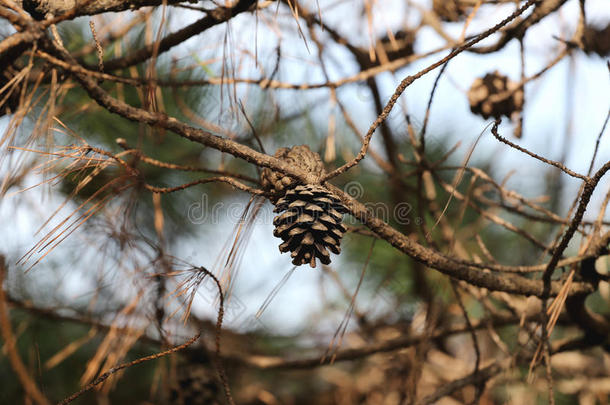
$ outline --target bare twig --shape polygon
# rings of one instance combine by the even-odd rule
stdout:
[[[121,364],[113,367],[99,376],[95,380],[88,384],[80,390],[61,401],[57,405],[65,405],[73,401],[83,394],[104,381],[113,374],[119,371],[142,363],[147,361],[159,359],[160,358],[184,349],[192,344],[199,339],[200,335],[199,333],[183,344],[182,344],[165,351],[144,357],[135,360],[130,362]]]

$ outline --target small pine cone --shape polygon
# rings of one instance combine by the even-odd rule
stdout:
[[[590,26],[585,27],[584,34],[584,49],[586,53],[596,53],[603,57],[610,55],[610,23],[605,28]]]
[[[497,72],[486,74],[483,78],[479,78],[474,81],[468,93],[468,98],[470,106],[472,112],[481,116],[486,119],[490,117],[499,118],[503,115],[510,118],[516,113],[523,109],[524,97],[523,89],[516,90],[511,96],[497,100],[493,100],[493,97],[511,90],[515,89],[518,85]]]
[[[289,190],[276,203],[275,213],[282,213],[275,217],[273,223],[275,227],[274,236],[279,237],[284,241],[279,247],[281,252],[291,251],[292,263],[298,265],[309,263],[312,268],[316,266],[316,257],[324,264],[330,264],[330,257],[329,250],[336,254],[340,254],[340,241],[346,230],[342,223],[342,216],[347,210],[335,196],[322,186],[318,185],[299,185]]]
[[[414,44],[416,35],[416,31],[406,30],[399,30],[394,35],[393,41],[386,35],[380,40],[383,50],[386,54],[388,61],[392,61],[396,59],[412,55],[414,54]]]
[[[312,152],[307,145],[302,145],[289,148],[279,148],[273,156],[284,161],[294,167],[306,172],[312,173],[319,176],[324,172],[324,168],[323,163],[318,153]],[[264,168],[261,174],[261,182],[264,189],[272,193],[270,198],[273,203],[289,189],[293,188],[298,184],[297,180],[281,173],[276,172],[268,168]]]
[[[218,405],[222,403],[223,393],[218,385],[214,371],[199,364],[186,364],[178,368],[177,384],[172,386],[170,394],[170,403],[173,405]]]
[[[392,39],[387,35],[376,41],[375,50],[377,57],[375,61],[371,61],[371,55],[368,48],[356,48],[352,49],[359,64],[364,68],[370,68],[393,61],[397,59],[409,56],[414,54],[414,44],[416,37],[416,32],[411,30],[400,30],[393,34]]]
[[[461,0],[433,0],[433,10],[441,20],[449,22],[455,22],[460,21],[466,18],[467,12],[468,2]]]

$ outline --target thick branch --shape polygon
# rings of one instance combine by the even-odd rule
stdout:
[[[334,186],[330,186],[334,192],[338,195],[351,214],[361,221],[383,239],[402,252],[432,268],[452,277],[465,281],[470,284],[492,290],[524,295],[543,296],[543,283],[539,280],[529,279],[511,274],[500,274],[474,267],[462,261],[446,256],[427,248],[412,240],[372,214],[364,205]],[[570,294],[591,293],[594,287],[584,283],[574,283]],[[551,295],[557,295],[561,288],[562,284],[558,282],[551,282]]]
[[[79,7],[78,4],[84,2],[76,0],[16,0],[15,3],[19,4],[22,8],[30,13],[35,18],[40,19],[49,14],[57,16],[76,10],[74,16],[95,15],[110,12],[118,12],[128,10],[135,10],[143,7],[152,6],[162,6],[163,0],[133,0],[129,1],[109,0],[98,0],[87,2]],[[185,2],[185,0],[165,0],[168,5],[176,4]],[[189,1],[188,2],[194,3],[197,1]]]

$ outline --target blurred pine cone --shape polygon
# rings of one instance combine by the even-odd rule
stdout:
[[[598,28],[591,26],[585,27],[584,36],[584,42],[585,52],[590,53],[596,53],[603,57],[610,55],[610,23],[604,28]]]
[[[433,0],[433,10],[441,20],[449,22],[455,22],[463,20],[466,16],[467,7],[469,6],[468,2],[461,0]]]
[[[387,35],[377,41],[375,45],[375,50],[377,57],[375,61],[371,61],[371,56],[368,48],[360,48],[354,47],[351,49],[360,65],[363,69],[367,69],[387,63],[391,62],[400,58],[406,57],[414,54],[414,45],[416,37],[416,32],[411,30],[398,30],[391,38]]]
[[[190,364],[177,367],[177,383],[171,388],[170,397],[170,403],[173,405],[217,405],[221,404],[223,395],[222,391],[218,385],[214,370],[205,367],[199,364]]]
[[[470,106],[472,112],[481,116],[486,119],[490,117],[499,118],[503,115],[510,118],[514,113],[518,113],[523,109],[524,97],[523,89],[516,89],[518,85],[496,71],[496,72],[486,74],[483,78],[479,78],[474,81],[468,93],[468,98]],[[499,94],[510,92],[508,91],[515,90],[514,92],[506,97],[497,98]]]

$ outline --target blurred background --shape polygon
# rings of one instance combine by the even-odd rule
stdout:
[[[27,114],[17,123],[14,112],[2,116],[0,245],[9,267],[5,287],[19,352],[47,396],[58,401],[112,365],[180,344],[201,330],[208,349],[189,348],[182,356],[131,367],[73,403],[224,403],[211,362],[218,305],[216,284],[209,278],[193,285],[201,266],[224,278],[227,296],[222,339],[229,381],[237,403],[292,404],[415,403],[444,382],[465,375],[478,357],[467,332],[434,344],[438,349],[392,352],[326,366],[273,367],[259,359],[319,358],[336,349],[358,348],[427,330],[432,303],[448,326],[461,319],[461,305],[477,320],[489,310],[471,294],[459,304],[448,278],[415,262],[386,243],[371,237],[357,220],[347,215],[343,222],[350,228],[330,266],[292,268],[290,255],[278,252],[279,239],[273,237],[273,204],[221,183],[204,184],[156,197],[136,184],[125,188],[118,165],[86,166],[87,157],[107,162],[97,152],[83,152],[84,144],[117,154],[130,147],[157,161],[238,174],[255,187],[259,168],[169,133],[126,120],[99,107],[70,76],[37,58],[34,67],[47,75],[37,84],[35,74],[22,89],[33,100]],[[477,168],[498,183],[564,218],[568,214],[582,182],[497,141],[488,130],[494,116],[503,115],[498,133],[530,151],[562,163],[576,172],[587,173],[610,106],[610,86],[608,66],[610,10],[607,0],[567,1],[527,30],[521,42],[515,38],[491,52],[504,34],[496,33],[454,59],[411,84],[373,138],[369,155],[356,167],[330,182],[365,204],[400,231],[421,242],[428,228],[444,253],[456,247],[445,239],[427,200],[421,197],[423,186],[452,225],[452,238],[470,253],[483,240],[490,258],[505,265],[535,265],[549,258],[539,246],[481,215],[481,209],[525,230],[544,245],[553,242],[560,225],[489,207],[473,208],[452,199],[443,184],[452,184],[461,164]],[[239,14],[147,62],[114,71],[115,75],[135,79],[159,78],[161,85],[139,87],[105,81],[102,86],[113,96],[141,108],[164,112],[189,124],[273,155],[277,148],[305,144],[320,154],[328,171],[356,157],[363,136],[403,78],[416,73],[446,55],[459,41],[488,29],[512,13],[520,1],[315,1],[259,2],[259,10]],[[203,1],[77,18],[56,26],[66,48],[94,71],[99,61],[89,22],[93,21],[107,61],[122,57],[193,22],[223,4]],[[530,386],[522,383],[528,370],[523,365],[483,395],[473,389],[440,399],[438,403],[547,403],[543,376]],[[488,73],[507,78],[513,86],[527,79],[508,112],[487,111],[476,99],[476,86]],[[558,360],[556,403],[607,403],[609,389],[563,387],[564,370]],[[172,170],[156,165],[139,165],[147,184],[169,188],[201,178],[201,172]],[[5,356],[0,356],[0,404],[29,403]],[[482,340],[480,350],[493,359],[499,346],[510,352],[520,342],[518,322]],[[182,381],[191,389],[195,378],[180,377],[194,364],[208,364],[197,377],[211,394],[188,400],[174,387]],[[432,180],[417,174],[418,150],[408,131],[420,136],[425,129],[425,159],[439,164]],[[605,178],[594,195],[584,219],[597,220],[609,183]],[[609,291],[605,282],[589,301],[599,313],[608,314]],[[610,144],[602,136],[593,170],[610,160]],[[429,369],[419,368],[420,383],[409,383],[420,353],[427,353]],[[610,359],[604,351],[595,354],[600,379],[607,375]],[[476,177],[468,171],[456,188],[465,193]],[[591,367],[589,353],[570,364],[579,370]],[[3,39],[16,32],[6,20],[0,22]],[[591,39],[583,45],[578,31],[587,28]],[[567,255],[577,253],[580,235],[570,246]],[[187,304],[192,297],[190,319],[184,322]]]

